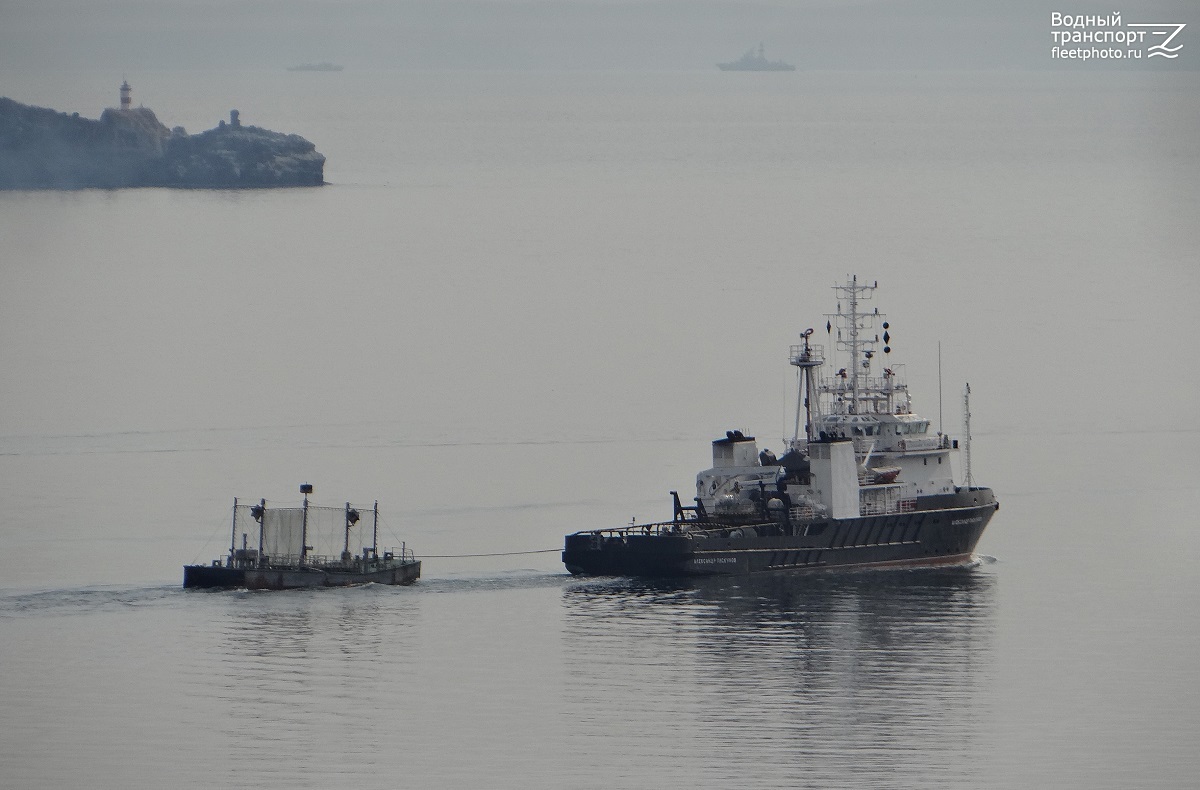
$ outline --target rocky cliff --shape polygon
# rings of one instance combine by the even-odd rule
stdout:
[[[0,189],[64,189],[151,186],[187,188],[257,188],[322,185],[325,157],[315,150],[315,145],[297,135],[288,135],[238,123],[234,112],[234,122],[191,136],[180,127],[169,131],[148,108],[105,110],[98,121],[0,98]]]

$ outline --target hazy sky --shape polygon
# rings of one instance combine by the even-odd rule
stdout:
[[[955,0],[388,0],[0,0],[0,73],[61,68],[152,69],[245,67],[271,69],[302,61],[333,60],[354,68],[639,69],[681,70],[711,68],[715,61],[737,58],[745,49],[764,42],[768,56],[786,59],[803,69],[911,68],[1046,68],[1061,65],[1048,62],[1051,12],[1099,14],[1121,11],[1123,22],[1187,22],[1193,26],[1182,39],[1186,45],[1195,29],[1195,40],[1175,62],[1159,60],[1141,67],[1196,68],[1200,60],[1200,7],[1192,0],[1145,0],[1107,5],[1076,0],[1017,0],[985,3]]]

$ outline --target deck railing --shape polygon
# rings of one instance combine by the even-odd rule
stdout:
[[[368,548],[363,553],[347,560],[339,556],[308,554],[303,557],[299,555],[266,555],[258,556],[256,551],[254,556],[236,560],[234,566],[239,567],[293,568],[300,567],[322,568],[341,567],[376,567],[389,563],[403,564],[416,561],[415,553],[404,544],[399,547],[393,547],[373,555]]]
[[[916,511],[916,498],[902,497],[900,491],[900,486],[889,486],[872,489],[868,488],[860,489],[860,515],[865,516],[888,515]]]

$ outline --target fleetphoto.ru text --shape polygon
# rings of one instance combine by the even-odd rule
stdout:
[[[1115,12],[1105,15],[1064,14],[1055,11],[1051,15],[1052,59],[1101,60],[1148,60],[1155,57],[1176,59],[1184,46],[1179,37],[1187,23],[1122,23],[1121,12]]]

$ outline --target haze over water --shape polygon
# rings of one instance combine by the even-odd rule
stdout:
[[[16,787],[162,787],[203,780],[224,787],[1188,787],[1196,775],[1200,593],[1194,527],[1197,374],[1191,363],[1200,280],[1197,273],[1200,81],[1193,72],[810,72],[736,76],[712,72],[249,72],[127,74],[136,96],[168,125],[199,132],[238,107],[244,122],[305,135],[328,157],[324,189],[254,192],[162,191],[0,193],[0,367],[5,373],[0,439],[0,784]],[[436,555],[560,549],[565,532],[670,517],[668,490],[689,491],[715,437],[737,427],[777,451],[795,416],[787,348],[835,307],[832,285],[852,272],[874,281],[919,412],[938,421],[938,342],[942,343],[944,428],[961,433],[961,384],[972,383],[973,475],[1001,499],[973,569],[668,583],[568,578],[555,553],[450,560]],[[384,545],[405,543],[427,558],[418,586],[272,594],[181,591],[182,565],[226,552],[233,496],[292,504],[307,481],[322,505],[381,503]],[[115,100],[119,79],[46,73],[6,85],[13,99],[93,116]]]

